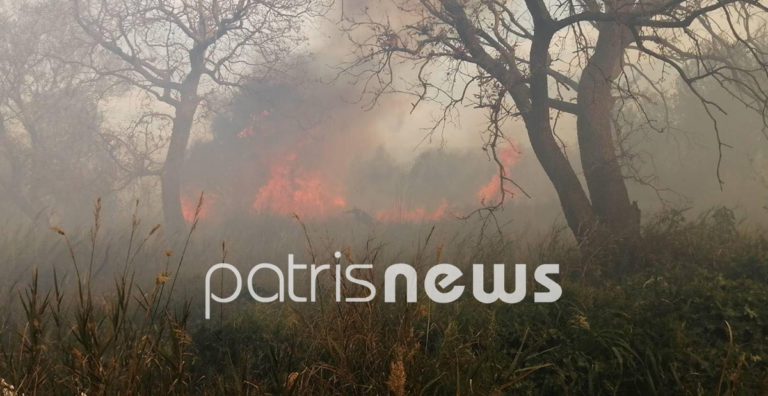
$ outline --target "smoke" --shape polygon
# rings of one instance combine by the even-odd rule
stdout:
[[[347,100],[354,95],[354,87],[326,83],[310,77],[311,69],[301,77],[253,82],[239,92],[211,123],[211,139],[194,145],[187,163],[184,206],[190,218],[199,192],[204,190],[208,198],[202,215],[221,219],[234,216],[267,214],[285,216],[296,214],[306,219],[324,219],[335,216],[357,215],[383,222],[432,221],[463,214],[487,199],[495,199],[498,193],[497,169],[477,146],[471,151],[464,148],[450,150],[435,144],[412,148],[410,159],[388,148],[388,135],[397,133],[399,128],[410,128],[415,137],[424,132],[412,126],[403,97],[385,101],[371,111],[360,110],[361,104]],[[519,159],[520,153],[511,145],[503,160],[510,166]]]
[[[289,69],[256,80],[211,104],[212,111],[194,127],[205,135],[191,144],[185,166],[182,200],[186,219],[192,220],[201,191],[206,193],[201,215],[209,223],[226,224],[230,221],[264,217],[287,218],[295,214],[307,220],[349,219],[365,223],[429,222],[454,219],[500,199],[499,169],[482,148],[481,134],[488,117],[482,109],[456,107],[454,120],[437,134],[427,135],[440,104],[424,102],[414,111],[414,98],[406,95],[383,96],[370,110],[360,98],[361,87],[337,75],[351,48],[336,24],[344,16],[386,12],[386,6],[368,9],[368,2],[354,1],[334,10],[309,33],[308,55],[296,55]],[[27,154],[31,144],[14,137],[27,133],[17,110],[7,105],[0,110],[9,140],[4,143],[0,165],[0,181],[19,181],[26,196],[36,196],[31,206],[47,206],[73,218],[86,217],[95,198],[101,194],[122,213],[130,213],[127,204],[139,195],[159,214],[157,173],[161,164],[142,175],[143,164],[132,166],[115,147],[124,138],[118,125],[129,111],[115,109],[130,103],[124,90],[108,100],[117,105],[106,106],[93,89],[74,94],[62,87],[26,101],[34,110],[32,119],[44,137],[36,154]],[[661,133],[639,129],[625,140],[634,154],[632,175],[643,177],[643,183],[630,183],[632,194],[646,214],[665,206],[707,208],[720,204],[740,206],[755,219],[764,219],[768,187],[768,155],[759,117],[722,97],[717,100],[729,110],[718,119],[725,143],[721,167],[722,189],[717,177],[718,149],[710,120],[691,98],[679,92],[672,117],[675,128]],[[510,140],[500,151],[507,176],[519,183],[530,198],[511,185],[503,213],[519,227],[547,227],[562,217],[554,190],[532,152],[521,124],[506,124],[504,133]],[[569,158],[579,167],[572,122],[565,120],[558,125]],[[0,192],[9,217],[22,216],[13,201],[21,190],[8,183]],[[153,123],[146,126],[154,135],[167,134],[167,124]],[[119,176],[140,174],[130,188],[122,188]],[[39,82],[48,70],[23,69]],[[19,36],[6,39],[19,48],[28,48]],[[662,108],[653,108],[648,118],[662,118]],[[390,9],[393,24],[406,24]],[[25,170],[15,171],[10,164],[26,164]],[[162,149],[151,153],[152,159],[162,158]],[[22,56],[9,53],[11,64]],[[403,66],[403,77],[415,73]],[[622,125],[622,134],[632,126]],[[18,162],[13,155],[27,158]]]
[[[636,130],[630,118],[622,126],[626,139],[626,146],[631,148],[633,169],[628,169],[627,174],[639,177],[640,182],[630,183],[632,195],[651,213],[665,207],[692,209],[696,212],[724,205],[735,208],[739,216],[753,223],[764,223],[768,218],[768,186],[766,154],[768,150],[768,138],[760,115],[733,100],[731,95],[715,83],[700,88],[710,100],[722,107],[725,112],[713,112],[714,122],[701,105],[697,97],[681,84],[670,100],[675,111],[668,115],[670,123],[668,128],[653,130],[648,127],[643,120],[634,120],[640,125]],[[666,111],[660,107],[652,108],[651,118],[662,120]]]

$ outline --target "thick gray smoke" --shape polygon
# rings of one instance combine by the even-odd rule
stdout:
[[[190,142],[182,190],[185,215],[192,217],[200,191],[207,193],[202,215],[208,223],[224,225],[230,220],[262,216],[290,217],[294,212],[307,219],[320,221],[335,217],[376,222],[426,222],[451,219],[466,214],[497,198],[492,185],[497,168],[483,149],[481,135],[487,116],[485,110],[459,106],[447,131],[427,136],[439,106],[425,103],[412,113],[412,96],[385,96],[369,110],[366,101],[359,101],[361,88],[344,77],[333,79],[349,53],[344,36],[335,30],[336,10],[307,31],[312,55],[296,54],[288,70],[253,79],[244,87],[224,90],[200,112],[195,127],[198,137]],[[78,44],[78,28],[70,18],[58,18],[48,2],[5,5],[0,106],[0,193],[4,218],[34,225],[87,224],[92,202],[100,195],[115,218],[128,215],[135,199],[140,198],[148,216],[159,216],[159,176],[169,131],[167,116],[155,115],[168,110],[136,97],[135,91],[122,89],[61,58]],[[752,221],[765,221],[768,187],[766,141],[759,117],[713,91],[717,100],[728,109],[728,115],[717,115],[723,146],[721,160],[711,120],[681,86],[677,88],[673,115],[658,107],[644,117],[670,120],[674,128],[658,132],[629,125],[618,125],[628,156],[627,173],[639,181],[631,184],[633,197],[648,216],[664,206],[706,209],[715,205],[737,206]],[[507,166],[510,175],[531,198],[514,188],[503,210],[513,228],[546,227],[562,219],[552,187],[528,145],[522,126],[508,123],[505,133],[514,143],[516,156]],[[571,160],[578,161],[573,132],[561,135]],[[345,12],[360,12],[359,4],[346,4]]]

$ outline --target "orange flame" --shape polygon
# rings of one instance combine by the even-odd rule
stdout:
[[[253,209],[260,212],[271,212],[283,215],[290,215],[296,213],[306,218],[324,218],[347,205],[346,199],[341,195],[332,193],[329,183],[318,176],[301,170],[297,170],[293,166],[296,159],[296,154],[288,154],[281,163],[273,165],[270,171],[270,178],[267,183],[258,190],[253,205]]]
[[[195,215],[199,201],[199,195],[191,199],[189,196],[182,196],[180,200],[183,218],[186,222],[191,223],[194,221]],[[204,197],[203,201],[198,217],[200,219],[206,218],[210,215],[212,196],[207,194]]]
[[[498,174],[495,174],[490,181],[480,188],[476,194],[477,198],[481,203],[486,204],[491,200],[500,199],[500,189],[502,181],[499,178]],[[498,159],[504,167],[505,172],[508,172],[511,165],[519,161],[521,154],[515,145],[511,144],[498,153]]]

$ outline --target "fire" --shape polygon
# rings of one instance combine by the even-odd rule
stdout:
[[[253,209],[259,212],[269,212],[284,215],[290,215],[296,213],[306,218],[324,218],[348,205],[344,196],[333,192],[332,184],[316,174],[299,169],[294,166],[297,155],[293,153],[284,157],[282,161],[272,166],[268,182],[259,189],[253,203]]]
[[[432,221],[436,221],[446,217],[448,214],[449,204],[445,201],[443,201],[434,211],[428,211],[425,207],[421,206],[411,209],[395,208],[379,210],[375,212],[375,217],[377,221],[384,222],[398,222],[402,223],[407,222]]]
[[[498,174],[495,174],[490,181],[480,188],[476,194],[477,199],[483,204],[487,204],[491,200],[499,199],[500,195],[501,180],[499,178]],[[498,159],[504,167],[504,172],[507,173],[511,165],[519,161],[521,154],[515,145],[510,144],[498,153]]]
[[[498,176],[494,176],[492,180],[491,180],[486,184],[476,193],[478,200],[482,203],[487,202],[489,197],[495,197],[499,193],[500,183]]]
[[[199,195],[193,199],[187,196],[182,196],[180,200],[183,218],[184,218],[186,222],[190,223],[194,221],[195,215],[199,201]],[[199,219],[203,219],[208,217],[210,213],[212,196],[205,194],[198,216]]]
[[[500,199],[501,184],[497,172],[476,190],[447,191],[448,195],[440,196],[440,188],[435,189],[433,194],[424,194],[428,185],[419,185],[413,196],[402,198],[407,204],[388,205],[385,188],[389,185],[376,186],[374,195],[363,190],[368,179],[357,180],[354,172],[347,171],[355,165],[323,149],[328,142],[307,133],[298,139],[287,138],[290,143],[290,151],[274,150],[264,150],[256,157],[267,163],[248,162],[242,169],[236,170],[239,175],[254,175],[254,179],[231,187],[241,192],[240,198],[225,203],[224,194],[212,209],[207,195],[199,218],[221,218],[235,213],[266,214],[285,216],[298,215],[307,220],[324,220],[348,213],[354,214],[367,224],[382,223],[412,223],[440,221],[462,211],[479,201],[483,206]],[[521,154],[516,145],[509,143],[499,149],[498,158],[505,172],[520,159]],[[193,221],[197,204],[197,200],[193,194],[184,194],[181,204],[185,221]],[[262,133],[253,126],[240,131],[238,138],[245,138]],[[270,111],[263,111],[252,118],[256,119],[270,116]],[[247,157],[245,161],[252,161],[254,157]],[[507,191],[512,188],[505,184]],[[360,210],[358,204],[366,209]]]

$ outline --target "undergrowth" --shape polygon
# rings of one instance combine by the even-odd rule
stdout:
[[[7,305],[20,308],[21,315],[6,315],[0,332],[0,386],[4,395],[39,394],[85,395],[148,394],[196,394],[293,395],[316,394],[382,395],[615,394],[619,395],[678,394],[768,394],[768,241],[761,231],[740,226],[729,209],[721,208],[689,220],[683,211],[664,212],[645,225],[642,238],[620,253],[585,259],[559,231],[535,244],[520,245],[508,240],[489,240],[467,251],[466,256],[447,257],[448,248],[429,233],[404,260],[422,268],[442,262],[501,262],[560,263],[564,294],[556,304],[481,304],[468,297],[453,304],[434,304],[422,296],[419,303],[342,303],[328,297],[314,304],[259,304],[246,299],[215,312],[211,321],[201,321],[194,287],[182,276],[187,248],[198,221],[193,222],[179,252],[164,251],[165,260],[149,285],[137,281],[136,257],[158,230],[157,226],[145,230],[135,218],[110,290],[95,292],[92,283],[95,252],[99,248],[100,212],[98,204],[89,237],[91,253],[80,257],[65,230],[54,229],[69,253],[68,262],[76,274],[75,282],[62,280],[57,267],[50,288],[43,288],[36,273]],[[371,243],[347,249],[343,261],[386,265],[386,243]],[[319,261],[333,252],[313,248],[311,230],[306,230],[308,253]],[[364,292],[344,284],[345,296]],[[222,259],[227,259],[227,246],[222,244]]]

